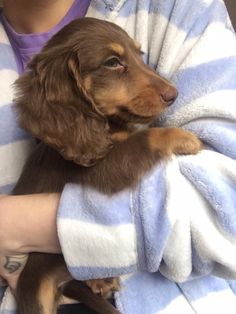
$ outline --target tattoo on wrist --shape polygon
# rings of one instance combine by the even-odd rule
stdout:
[[[8,272],[9,273],[11,274],[15,272],[21,268],[22,267],[23,267],[26,261],[27,255],[20,255],[18,256],[7,256],[5,257],[6,263],[5,261],[4,267]]]

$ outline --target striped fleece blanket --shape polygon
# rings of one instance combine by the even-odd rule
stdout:
[[[92,0],[87,15],[112,21],[120,25],[132,36],[141,43],[146,62],[161,74],[174,82],[179,91],[179,98],[161,117],[156,125],[169,126],[178,126],[195,132],[208,147],[195,156],[175,156],[169,161],[156,166],[142,181],[134,191],[126,190],[111,197],[68,183],[63,192],[58,212],[58,232],[62,248],[69,270],[75,278],[84,279],[122,275],[123,289],[116,296],[117,307],[125,314],[222,313],[232,314],[236,312],[236,126],[236,39],[223,2],[219,0],[112,0],[108,1]],[[3,192],[9,191],[16,179],[32,143],[28,136],[17,128],[11,108],[12,96],[11,84],[17,76],[13,55],[4,31],[0,29],[0,161],[0,178]],[[9,291],[2,289],[1,314],[15,313],[14,300]]]

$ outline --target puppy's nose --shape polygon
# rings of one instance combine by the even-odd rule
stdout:
[[[163,101],[167,103],[167,105],[171,105],[176,99],[178,95],[178,93],[177,89],[173,86],[168,86],[161,94],[160,96]]]

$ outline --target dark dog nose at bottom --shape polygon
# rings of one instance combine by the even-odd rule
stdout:
[[[169,86],[160,96],[163,101],[168,105],[171,105],[176,99],[178,95],[178,93],[177,89],[173,86]]]

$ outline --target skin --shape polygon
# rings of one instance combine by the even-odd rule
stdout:
[[[22,270],[27,259],[27,253],[32,252],[59,253],[61,251],[57,235],[56,224],[57,209],[60,198],[59,194],[52,194],[29,195],[19,196],[0,196],[0,283],[6,280],[14,291],[20,273]],[[3,0],[4,13],[10,23],[17,33],[35,33],[47,31],[54,26],[61,20],[68,10],[73,2],[73,0]]]
[[[15,289],[16,283],[19,275],[22,270],[27,259],[27,253],[32,252],[40,252],[57,253],[61,252],[59,242],[57,237],[56,222],[57,209],[60,198],[60,194],[41,194],[21,196],[2,196],[0,199],[0,275],[8,282],[12,289]]]
[[[69,9],[73,2],[73,0],[22,0],[3,0],[4,9],[4,13],[12,26],[16,32],[29,34],[34,33],[46,32],[57,24],[64,16]]]

